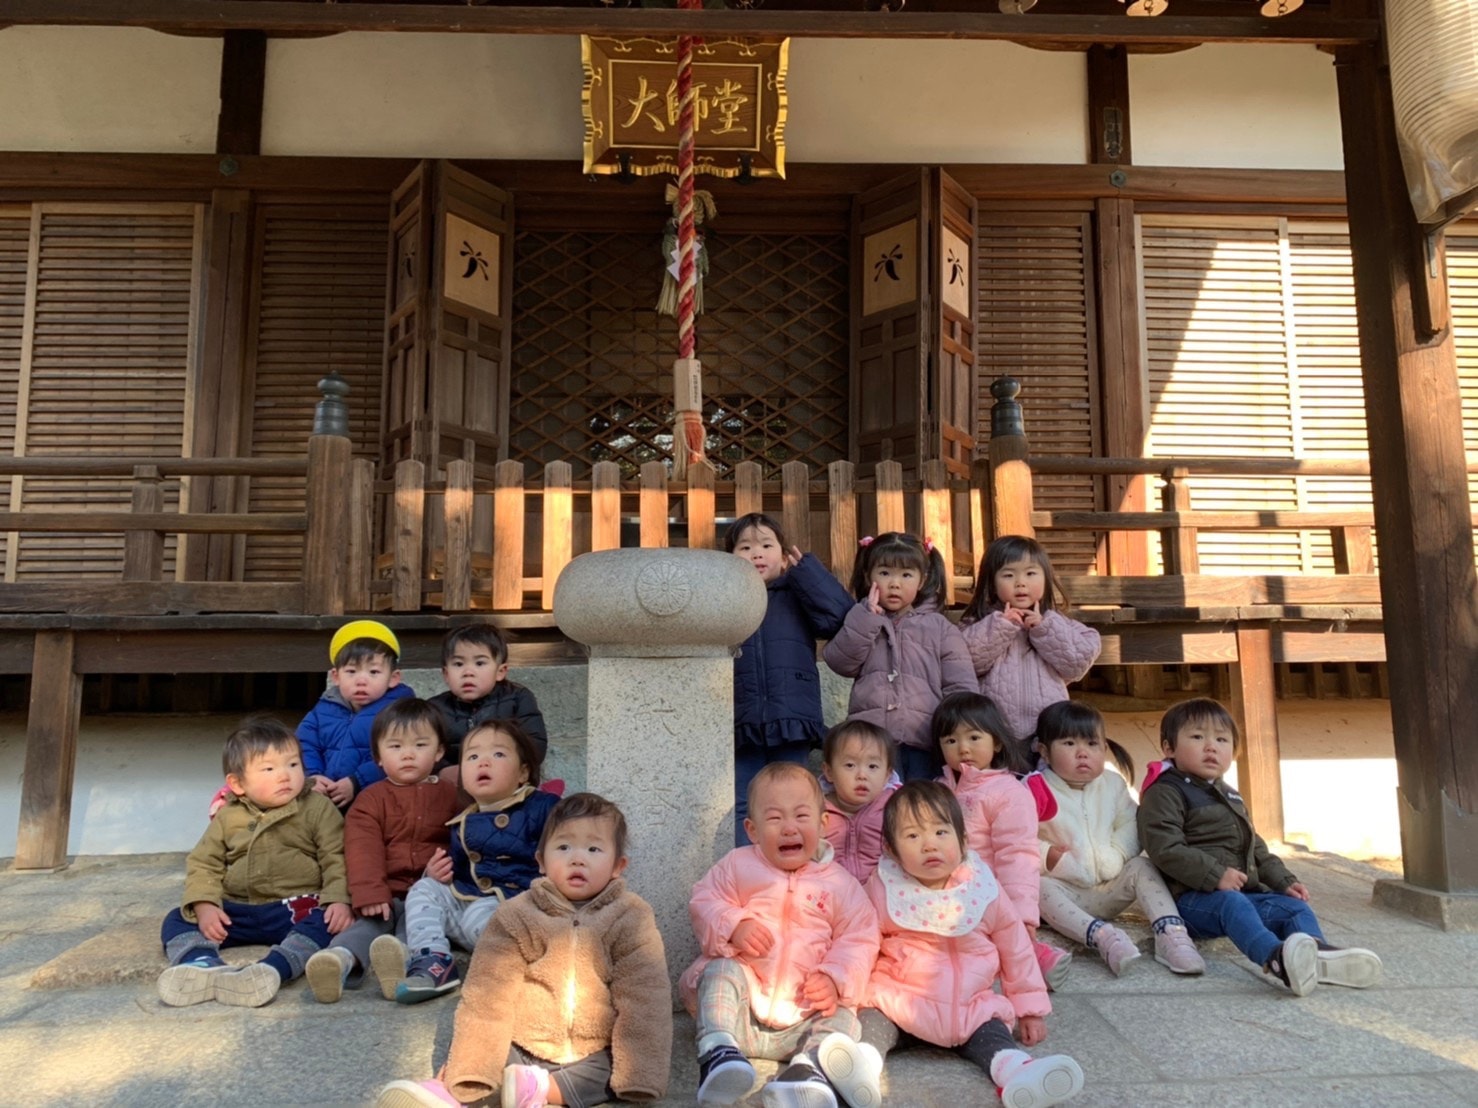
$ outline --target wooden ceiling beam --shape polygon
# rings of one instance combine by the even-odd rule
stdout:
[[[691,10],[642,8],[486,7],[381,3],[325,3],[307,0],[130,0],[0,0],[0,25],[131,26],[179,33],[210,34],[236,30],[261,30],[271,34],[316,35],[353,31],[396,32],[447,32],[671,37],[681,34],[721,36],[923,39],[1001,39],[1029,45],[1084,46],[1099,43],[1174,46],[1209,42],[1356,45],[1377,42],[1380,26],[1376,19],[1336,17],[1307,11],[1272,20],[1255,14],[1220,16],[1167,15],[1146,19],[1128,18],[1112,6],[1102,14],[1059,14],[1035,11],[1022,16],[989,12],[864,12],[769,10]]]

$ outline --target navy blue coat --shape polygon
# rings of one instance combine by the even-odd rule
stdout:
[[[824,733],[816,655],[817,639],[831,639],[841,628],[855,600],[812,554],[805,554],[800,563],[769,584],[766,615],[759,629],[745,641],[735,662],[734,680],[736,745],[741,746],[773,746],[796,742],[816,742]]]
[[[482,812],[474,803],[452,821],[451,851],[454,889],[460,896],[472,898],[493,895],[508,897],[526,891],[539,872],[535,852],[548,816],[560,798],[537,789],[521,802],[499,811]]]
[[[373,758],[371,734],[375,717],[393,701],[416,696],[414,690],[403,683],[389,689],[383,697],[357,710],[347,703],[336,687],[331,685],[297,728],[305,774],[325,776],[335,781],[348,776],[354,782],[356,794],[375,782],[385,779],[385,773]]]

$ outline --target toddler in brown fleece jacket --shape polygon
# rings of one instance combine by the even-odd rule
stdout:
[[[449,1057],[436,1081],[393,1081],[380,1092],[376,1108],[404,1108],[468,1104],[501,1092],[504,1108],[541,1108],[545,1105],[591,1105],[616,1101],[654,1101],[666,1095],[672,1036],[671,997],[664,949],[651,908],[619,878],[627,863],[625,818],[614,804],[592,793],[579,793],[563,799],[549,815],[537,853],[542,875],[525,894],[508,900],[493,916],[477,944],[457,1012]]]

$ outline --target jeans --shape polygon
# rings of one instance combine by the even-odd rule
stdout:
[[[737,747],[735,757],[735,847],[750,845],[751,841],[744,828],[744,821],[748,812],[747,793],[751,782],[764,766],[774,762],[789,762],[804,765],[808,762],[811,745],[808,741],[769,746],[747,745]]]
[[[1187,891],[1175,899],[1192,938],[1229,937],[1240,951],[1257,966],[1265,966],[1286,938],[1295,933],[1302,932],[1322,941],[1323,935],[1313,911],[1307,903],[1294,897],[1275,893],[1248,893],[1218,890],[1211,892]]]

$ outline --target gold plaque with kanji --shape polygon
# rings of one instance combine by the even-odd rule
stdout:
[[[677,86],[678,46],[677,40],[594,38],[582,35],[584,142],[585,173],[651,175],[677,172],[680,106]],[[695,45],[692,72],[695,172],[724,177],[743,175],[784,177],[784,134],[788,109],[786,87],[789,39],[769,43],[725,38]]]

